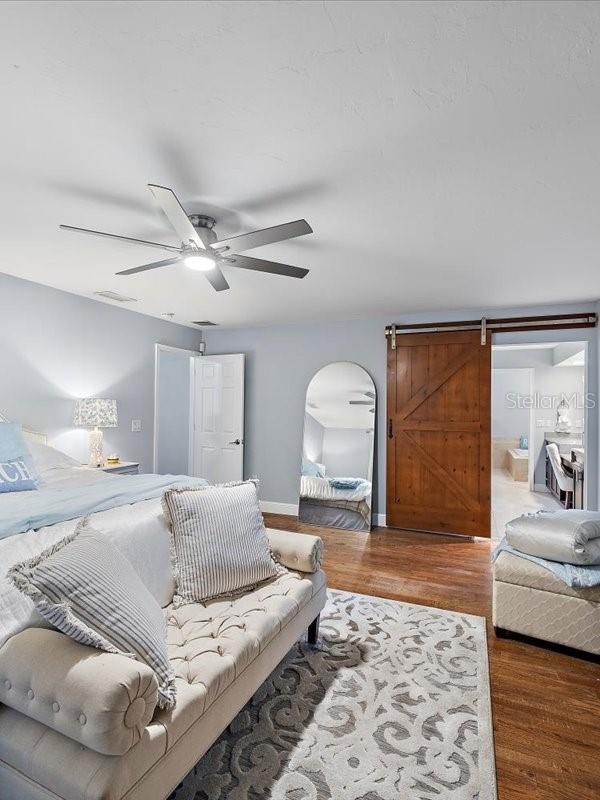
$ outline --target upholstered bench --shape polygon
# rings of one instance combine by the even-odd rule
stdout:
[[[495,562],[493,572],[493,624],[499,636],[512,632],[581,650],[596,655],[600,655],[600,586],[584,589],[572,589],[550,571],[530,561],[507,552],[502,552]]]

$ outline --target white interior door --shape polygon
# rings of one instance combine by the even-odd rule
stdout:
[[[191,472],[193,476],[205,478],[209,483],[219,483],[243,480],[244,426],[244,354],[229,354],[216,356],[204,356],[194,360],[194,372],[192,405],[193,436],[190,456]]]

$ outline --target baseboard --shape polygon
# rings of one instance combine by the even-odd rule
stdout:
[[[386,514],[372,513],[372,524],[381,527],[386,527]]]
[[[268,513],[287,515],[298,517],[298,504],[276,502],[261,500],[260,505],[261,511]]]

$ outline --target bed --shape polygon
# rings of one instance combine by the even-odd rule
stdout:
[[[355,530],[371,529],[371,482],[362,479],[356,488],[348,489],[342,489],[332,486],[331,478],[325,477],[302,475],[300,484],[299,517],[302,521],[311,524]]]
[[[46,445],[44,434],[23,430],[40,479],[40,486],[37,490],[0,494],[0,647],[11,636],[30,626],[47,626],[34,609],[31,601],[15,589],[5,576],[14,563],[35,556],[73,531],[79,518],[90,515],[95,528],[112,540],[133,563],[145,584],[163,607],[169,604],[174,586],[170,565],[169,534],[160,502],[165,489],[175,484],[205,485],[206,481],[186,476],[158,475],[112,475],[82,466],[66,455]]]

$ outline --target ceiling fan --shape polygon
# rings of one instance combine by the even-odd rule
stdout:
[[[365,391],[360,393],[370,399],[366,400],[360,400],[352,399],[348,401],[350,405],[360,405],[369,406],[374,405],[375,399],[376,396],[374,392],[370,391]]]
[[[120,271],[116,275],[128,275],[183,263],[190,269],[202,271],[216,292],[230,289],[221,269],[222,265],[286,276],[299,279],[306,276],[310,270],[294,266],[237,254],[239,252],[308,234],[313,232],[309,224],[303,219],[221,240],[217,240],[214,218],[200,214],[188,216],[174,192],[169,188],[148,183],[148,187],[181,241],[181,246],[176,246],[61,224],[61,229],[99,236],[170,251],[175,254],[171,258]]]
[[[361,393],[369,399],[367,400],[358,400],[352,399],[348,401],[349,405],[362,406],[367,406],[369,413],[375,413],[375,393],[371,391],[366,391]]]

